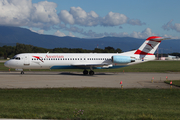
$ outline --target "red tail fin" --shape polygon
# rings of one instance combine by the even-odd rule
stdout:
[[[145,55],[154,55],[154,53],[161,42],[161,41],[165,39],[166,38],[164,38],[157,36],[152,36],[146,39],[146,40],[134,54]]]

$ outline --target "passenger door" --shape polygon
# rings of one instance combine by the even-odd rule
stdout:
[[[25,66],[29,66],[30,64],[30,60],[29,55],[25,55],[24,58],[24,64]]]

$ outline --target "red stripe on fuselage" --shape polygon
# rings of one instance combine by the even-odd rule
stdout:
[[[36,56],[32,56],[38,59],[42,62],[45,62],[39,58],[41,58],[42,57]]]
[[[38,56],[32,56],[38,59],[40,59],[40,57]]]

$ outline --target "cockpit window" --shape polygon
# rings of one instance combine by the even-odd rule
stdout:
[[[20,60],[20,57],[14,57],[11,59]]]
[[[20,57],[17,57],[14,59],[19,60],[20,60]]]

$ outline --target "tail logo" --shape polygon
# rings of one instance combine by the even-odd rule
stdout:
[[[149,45],[153,50],[155,48],[151,45],[153,44],[147,43],[145,44]]]

